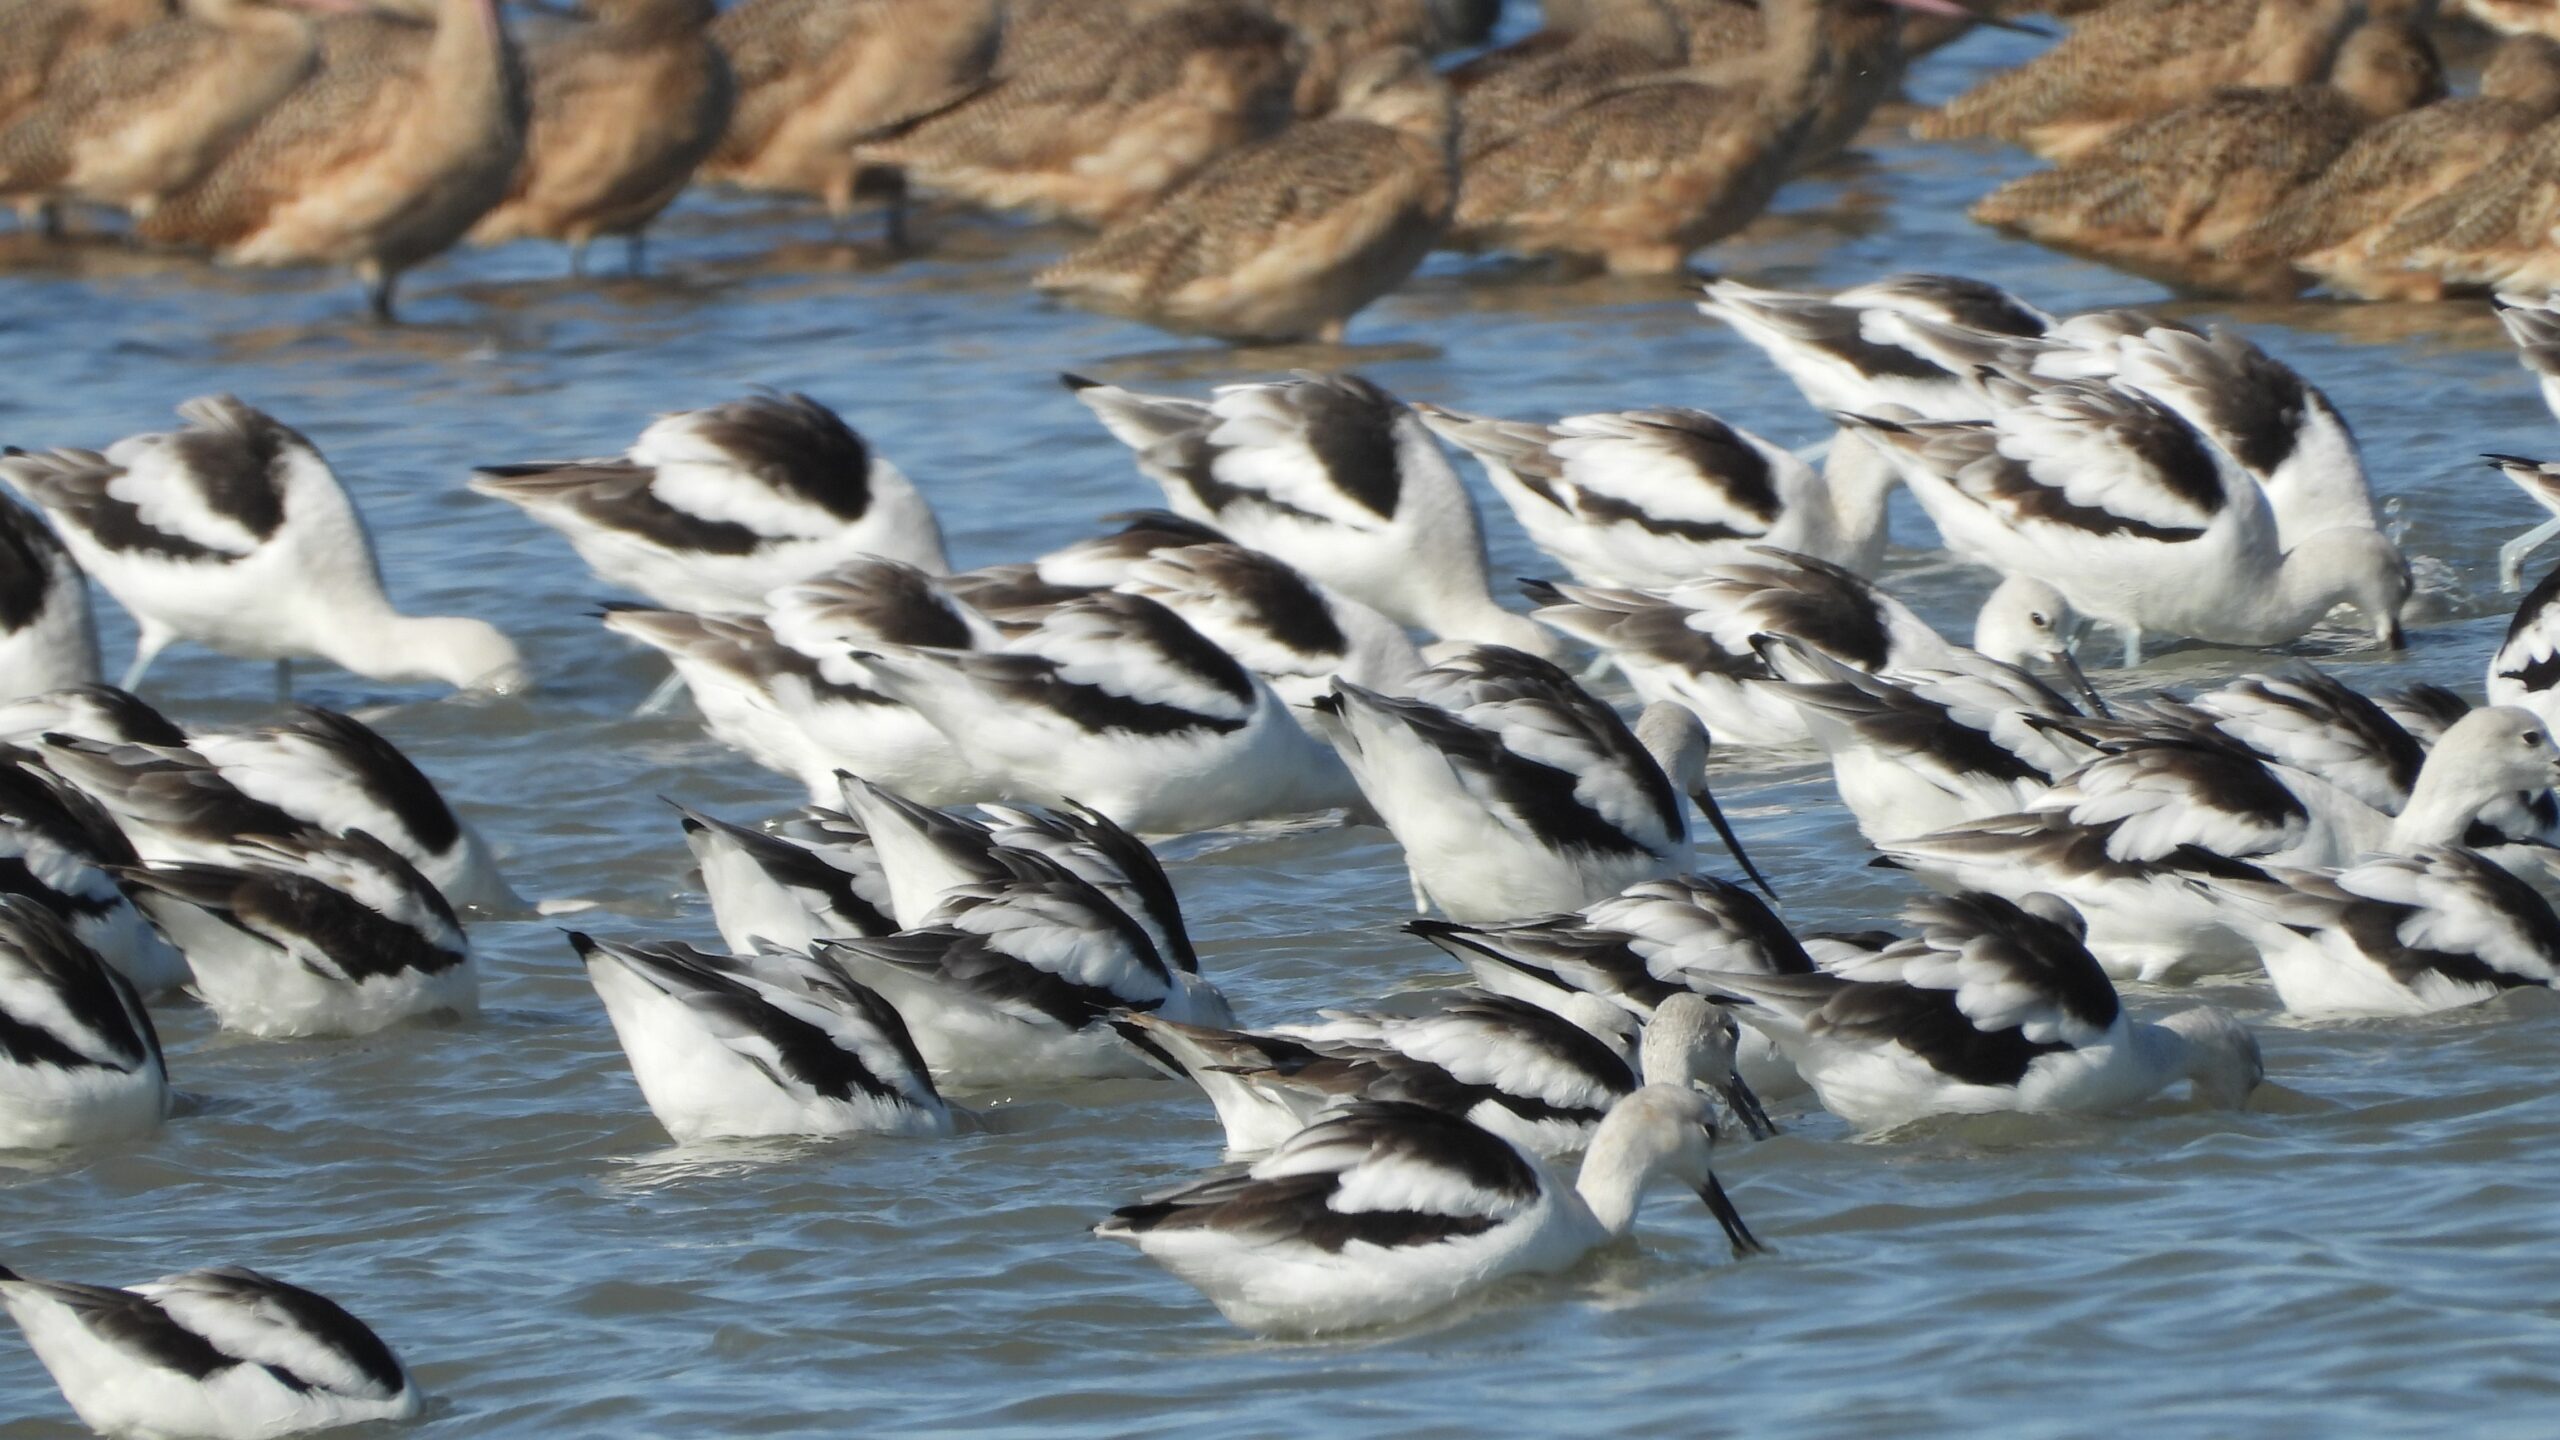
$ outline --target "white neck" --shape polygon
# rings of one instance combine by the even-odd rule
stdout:
[[[2422,768],[2406,805],[2391,825],[2385,848],[2393,854],[2408,854],[2423,846],[2459,844],[2483,808],[2500,797],[2495,793],[2483,793],[2479,783],[2450,764],[2432,762]]]
[[[1656,1162],[1635,1148],[1632,1126],[1612,1124],[1621,1117],[1616,1111],[1597,1128],[1584,1160],[1574,1189],[1591,1216],[1612,1239],[1628,1233]]]
[[[1880,561],[1884,542],[1887,505],[1898,474],[1875,444],[1859,432],[1843,430],[1835,436],[1822,473],[1836,556],[1847,568],[1862,574],[1872,573]]]

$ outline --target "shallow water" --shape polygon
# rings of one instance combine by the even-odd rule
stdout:
[[[1208,1107],[1169,1083],[966,1096],[982,1120],[956,1141],[670,1147],[640,1101],[597,1003],[549,922],[475,925],[489,1012],[473,1023],[316,1044],[232,1040],[182,1006],[162,1011],[184,1110],[151,1143],[56,1163],[0,1162],[6,1262],[33,1273],[128,1282],[199,1263],[250,1262],[329,1292],[378,1325],[436,1398],[419,1436],[1380,1434],[2099,1434],[2140,1415],[2174,1434],[2549,1434],[2560,1332],[2560,1110],[2548,1080],[2560,1006],[2541,994],[2425,1021],[2318,1026],[2282,1021],[2259,986],[2209,993],[2261,1023],[2273,1086],[2240,1117],[2167,1105],[2107,1123],[1977,1121],[1857,1143],[1826,1117],[1781,1111],[1783,1138],[1721,1157],[1738,1206],[1777,1253],[1736,1267],[1699,1206],[1658,1196],[1635,1243],[1410,1331],[1317,1346],[1252,1341],[1135,1254],[1084,1233],[1111,1205],[1217,1158]],[[92,246],[42,256],[0,239],[0,442],[89,445],[162,424],[182,397],[230,389],[309,431],[350,480],[405,606],[487,616],[520,638],[543,681],[529,699],[472,706],[309,673],[309,699],[369,708],[503,850],[520,889],[600,900],[599,933],[715,939],[665,796],[741,818],[796,804],[797,789],[704,740],[686,713],[630,717],[660,670],[590,618],[605,593],[552,534],[462,487],[470,463],[615,451],[653,414],[771,384],[832,402],[930,490],[962,565],[1029,556],[1155,494],[1053,378],[1062,369],[1169,387],[1347,362],[1408,397],[1527,417],[1650,403],[1694,403],[1801,444],[1822,432],[1791,387],[1666,283],[1554,282],[1530,268],[1443,258],[1355,326],[1353,351],[1231,352],[1040,304],[1021,285],[1063,237],[964,216],[934,221],[935,258],[889,267],[831,245],[824,221],[791,209],[690,198],[657,235],[652,279],[567,283],[559,253],[529,245],[432,266],[411,281],[406,329],[361,326],[352,290],[308,276],[233,275]],[[2476,683],[2509,607],[2494,586],[2496,544],[2540,517],[2476,453],[2553,451],[2552,422],[2482,307],[2171,306],[2190,318],[2233,318],[2325,386],[2358,427],[2431,591],[2408,654],[2377,660],[2341,629],[2296,646],[2362,686]],[[1393,932],[1409,903],[1398,855],[1380,831],[1296,827],[1167,847],[1209,968],[1253,1020],[1453,978],[1437,951]],[[1773,221],[1705,259],[1763,283],[1833,288],[1900,267],[1979,273],[2057,309],[2162,300],[2157,287],[1975,230],[1962,205],[2024,161],[2010,152],[1890,144],[1848,172],[1791,187]],[[1733,755],[1719,764],[1725,804],[1808,927],[1881,924],[1898,904],[1813,764]],[[186,723],[231,723],[265,708],[267,669],[185,650],[163,658],[148,692]],[[0,1338],[0,1440],[79,1434],[28,1352]],[[1984,580],[1909,549],[1890,564],[1894,588],[1959,634]],[[2035,42],[1986,34],[1930,61],[1913,89],[1935,99]],[[2187,648],[2111,685],[2188,684],[2263,661]],[[1497,574],[1552,569],[1495,513]]]

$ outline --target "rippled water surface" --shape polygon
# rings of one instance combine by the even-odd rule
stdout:
[[[0,1162],[1,1258],[34,1273],[126,1281],[222,1260],[263,1265],[343,1299],[403,1350],[436,1400],[418,1434],[439,1437],[794,1435],[2102,1434],[2147,1422],[2180,1435],[2547,1434],[2560,1427],[2560,1105],[2551,1094],[2560,1005],[2540,994],[2420,1022],[2302,1026],[2247,984],[2210,995],[2262,1023],[2273,1085],[2240,1117],[2167,1105],[2110,1123],[1971,1121],[1860,1144],[1819,1113],[1721,1159],[1738,1205],[1777,1253],[1737,1267],[1694,1202],[1658,1196],[1633,1243],[1415,1330],[1326,1345],[1260,1343],[1230,1329],[1193,1292],[1085,1228],[1118,1201],[1215,1160],[1219,1131],[1196,1094],[1146,1083],[965,1096],[980,1120],[956,1141],[670,1147],[642,1104],[599,1008],[555,928],[536,922],[477,925],[489,1012],[474,1023],[317,1044],[233,1040],[183,1006],[163,1011],[183,1111],[150,1143],[58,1163]],[[599,900],[598,932],[715,939],[664,795],[751,818],[800,796],[702,737],[686,712],[631,718],[660,668],[597,629],[598,586],[556,537],[462,485],[470,463],[615,451],[653,414],[772,384],[833,402],[930,490],[963,565],[1029,556],[1154,493],[1053,377],[1070,367],[1127,383],[1184,388],[1306,364],[1356,366],[1403,395],[1524,417],[1661,402],[1702,405],[1798,443],[1822,433],[1792,388],[1664,283],[1556,282],[1531,269],[1445,258],[1356,324],[1352,351],[1232,352],[1041,305],[1021,284],[1064,237],[967,216],[934,220],[935,257],[892,267],[838,246],[808,213],[692,198],[660,230],[651,279],[568,283],[558,252],[525,246],[433,266],[412,279],[407,329],[362,327],[353,291],[303,276],[231,275],[92,246],[44,255],[0,236],[0,442],[87,445],[167,423],[178,399],[230,389],[309,431],[358,493],[405,606],[487,616],[520,638],[543,680],[529,699],[471,707],[316,672],[305,694],[379,719],[501,847],[520,889]],[[2366,687],[2435,680],[2472,690],[2509,607],[2494,586],[2495,545],[2539,516],[2476,453],[2553,454],[2560,438],[2482,306],[2174,309],[2238,321],[2325,386],[2356,423],[2430,595],[2410,652],[2378,662],[2341,630],[2296,646]],[[1253,1020],[1452,978],[1438,953],[1392,930],[1409,905],[1398,854],[1381,831],[1308,827],[1187,838],[1167,848],[1211,970]],[[1707,260],[1766,283],[1833,288],[1901,267],[1978,273],[2059,309],[2161,300],[2153,286],[1976,231],[1960,211],[2019,157],[1887,142],[1850,170],[1790,187],[1775,218]],[[1736,755],[1718,773],[1728,808],[1811,927],[1882,923],[1903,891],[1875,870],[1816,764]],[[160,662],[149,693],[187,723],[237,722],[263,709],[266,669],[182,649]],[[33,1358],[0,1337],[0,1440],[78,1434]],[[1890,583],[1958,634],[1986,583],[1923,550],[1897,551]],[[2035,43],[1994,34],[1931,60],[1913,88],[1934,99]],[[2186,684],[2257,662],[2188,648],[2118,684]],[[1497,574],[1550,569],[1497,513]]]

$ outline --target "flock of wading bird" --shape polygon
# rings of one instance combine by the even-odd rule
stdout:
[[[2560,204],[2560,6],[2523,0],[2454,0],[2457,22],[2504,30],[2473,97],[2448,97],[2425,0],[1554,0],[1529,36],[1436,71],[1430,57],[1483,44],[1500,18],[1500,0],[739,0],[587,0],[579,15],[526,14],[511,32],[492,0],[0,0],[0,194],[49,231],[67,207],[122,211],[136,242],[204,251],[225,264],[352,266],[387,319],[399,274],[456,244],[547,238],[572,247],[622,235],[638,268],[644,229],[692,181],[819,198],[840,219],[867,197],[885,201],[888,242],[906,249],[909,191],[1096,230],[1033,280],[1065,301],[1233,340],[1339,339],[1351,314],[1403,282],[1433,249],[1497,252],[1655,275],[1752,222],[1786,181],[1855,144],[1920,55],[2003,11],[2051,9],[2071,27],[2053,48],[1918,117],[1916,136],[2006,138],[2057,162],[1982,199],[1974,216],[2196,288],[2434,298],[2451,288],[2544,291],[2560,279],[2550,235]]]
[[[674,1138],[948,1134],[969,1119],[950,1094],[1159,1071],[1199,1087],[1238,1163],[1115,1210],[1095,1233],[1136,1246],[1255,1331],[1318,1334],[1410,1320],[1512,1274],[1556,1271],[1627,1230],[1655,1180],[1695,1189],[1743,1256],[1763,1248],[1711,1168],[1721,1106],[1759,1137],[1772,1101],[1819,1104],[1864,1131],[1949,1113],[2108,1114],[2187,1083],[2197,1104],[2243,1106],[2264,1074],[2253,1032],[2218,1007],[2139,1015],[2192,976],[2262,977],[2291,1015],[2415,1015],[2559,983],[2560,569],[2532,590],[2486,670],[2486,706],[2437,687],[2367,696],[2304,663],[2190,694],[2100,692],[2073,658],[2083,620],[2145,638],[2282,645],[2347,607],[2380,646],[2403,647],[2411,571],[2377,519],[2353,434],[2320,389],[2242,336],[2120,310],[2061,317],[1979,281],[1903,274],[1827,297],[1714,282],[1699,308],[1756,344],[1838,428],[1822,467],[1702,411],[1664,407],[1524,422],[1407,403],[1352,375],[1230,385],[1199,399],[1066,379],[1170,507],[1031,560],[952,573],[927,493],[816,400],[775,394],[658,418],[619,456],[481,466],[471,485],[556,531],[616,590],[603,628],[663,653],[714,737],[808,788],[809,807],[759,824],[677,808],[723,945],[570,933],[646,1103]],[[479,980],[463,917],[535,913],[430,779],[364,723],[315,706],[230,732],[182,725],[133,694],[157,652],[181,640],[252,660],[326,660],[370,676],[508,693],[528,683],[517,648],[480,620],[403,616],[386,595],[356,507],[311,439],[234,398],[182,404],[183,429],[1,459],[0,594],[0,1149],[146,1144],[168,1113],[169,1079],[148,1006],[183,993],[229,1030],[286,1041],[475,1010]],[[124,1289],[0,1275],[0,1296],[81,1417],[108,1434],[252,1436],[418,1412],[421,1397],[390,1348],[336,1304],[250,1269],[223,1266]],[[1148,837],[1327,811],[1394,834],[1424,916],[1402,927],[1464,966],[1470,980],[1244,1029]],[[1929,888],[1890,928],[1798,934],[1706,787],[1709,734],[1726,752],[1817,746],[1877,857]],[[1958,557],[1998,574],[1969,647],[1946,639],[1879,586],[1885,498],[1901,484]],[[1569,578],[1530,583],[1526,616],[1496,601],[1466,462]],[[87,581],[132,613],[140,641],[122,687],[103,686]],[[2505,320],[2560,412],[2560,313],[2516,300]],[[1617,668],[1644,705],[1631,721],[1559,666],[1579,651]],[[1759,889],[1698,872],[1690,803]],[[2492,462],[2560,514],[2560,464]],[[2507,547],[2509,583],[2560,518]]]

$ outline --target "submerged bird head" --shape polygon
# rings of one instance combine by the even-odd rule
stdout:
[[[484,621],[462,617],[404,618],[390,643],[366,672],[388,679],[434,679],[464,691],[498,695],[516,695],[530,688],[530,677],[519,650],[505,634]]]
[[[2185,1043],[2184,1073],[2198,1102],[2227,1110],[2241,1110],[2265,1076],[2263,1057],[2255,1035],[2233,1015],[2213,1006],[2200,1006],[2165,1017],[2160,1027],[2178,1036]]]
[[[2330,602],[2351,604],[2372,628],[2377,646],[2393,650],[2404,648],[2403,615],[2416,586],[2409,566],[2397,544],[2379,532],[2359,526],[2341,526],[2323,530],[2304,539],[2284,558],[2288,570],[2300,567]]]

